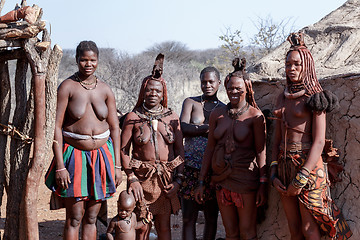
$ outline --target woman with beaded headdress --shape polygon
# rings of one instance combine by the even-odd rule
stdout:
[[[228,97],[230,101],[226,106],[214,109],[210,116],[208,141],[203,160],[201,170],[199,176],[199,185],[195,195],[196,200],[200,203],[203,201],[204,185],[204,181],[207,174],[211,171],[211,180],[216,186],[216,195],[226,234],[226,239],[257,239],[256,224],[257,206],[263,205],[266,201],[266,183],[267,181],[265,165],[266,140],[265,119],[262,113],[258,108],[255,101],[251,83],[246,74],[245,69],[246,60],[237,58],[232,62],[235,70],[227,76],[224,82]]]
[[[320,239],[321,235],[325,234],[334,239],[348,239],[352,234],[342,216],[340,212],[332,202],[330,194],[326,168],[321,157],[325,143],[326,113],[331,111],[339,105],[336,96],[330,92],[322,89],[315,74],[314,61],[310,52],[305,45],[302,33],[295,33],[287,37],[292,46],[286,55],[285,69],[286,75],[286,87],[283,93],[279,95],[274,112],[277,120],[276,124],[271,166],[271,183],[281,195],[281,199],[287,218],[291,239],[309,239],[313,240]]]
[[[94,75],[98,65],[99,50],[93,41],[81,41],[76,49],[76,60],[78,71],[60,84],[57,93],[57,102],[53,150],[54,158],[46,176],[46,185],[58,196],[62,199],[66,209],[66,216],[63,239],[79,239],[79,229],[82,224],[81,239],[96,239],[96,222],[97,216],[103,203],[116,192],[116,187],[121,184],[120,139],[120,132],[115,99],[113,92],[107,84]]]
[[[177,194],[183,179],[183,162],[184,152],[179,118],[172,110],[167,108],[167,92],[165,80],[162,77],[164,55],[159,54],[156,59],[152,74],[143,80],[140,91],[138,100],[134,109],[126,116],[121,137],[121,154],[123,166],[128,178],[128,191],[134,194],[135,200],[139,202],[136,211],[139,218],[146,218],[147,210],[153,214],[155,226],[159,240],[164,239],[171,239],[170,219],[170,215],[177,212],[180,208],[180,203]],[[137,231],[137,239],[148,239],[151,227],[150,223]],[[130,147],[132,146],[131,158],[130,156]]]
[[[184,135],[185,160],[184,181],[181,189],[183,226],[182,235],[182,240],[192,240],[196,238],[196,223],[199,210],[203,210],[205,219],[205,225],[202,239],[207,240],[215,239],[217,229],[218,209],[214,186],[210,186],[210,177],[207,175],[205,194],[203,204],[199,204],[194,200],[194,195],[198,182],[198,178],[200,171],[203,157],[208,139],[207,139],[209,128],[209,119],[211,112],[217,108],[225,106],[217,97],[217,94],[220,83],[220,72],[214,67],[205,67],[200,74],[200,84],[203,94],[199,96],[189,97],[184,100],[180,117],[182,131]]]

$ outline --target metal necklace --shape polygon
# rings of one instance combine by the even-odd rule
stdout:
[[[211,112],[219,105],[219,101],[217,100],[213,101],[213,103],[217,104],[211,109],[210,110],[205,108],[205,104],[206,100],[203,100],[202,94],[200,97],[201,97],[201,103],[203,107],[203,110],[207,112]]]
[[[246,112],[249,108],[249,103],[246,102],[246,103],[243,107],[242,106],[240,110],[232,109],[231,110],[231,106],[230,102],[227,106],[228,110],[228,114],[231,119],[235,119],[235,120],[241,115]]]
[[[77,72],[73,75],[75,76],[75,80],[79,82],[82,87],[87,90],[92,90],[96,88],[98,83],[98,79],[94,74],[95,80],[95,81],[89,83],[83,82],[84,81],[80,79],[78,75],[78,72]],[[93,87],[87,87],[91,85],[92,85],[95,84]]]

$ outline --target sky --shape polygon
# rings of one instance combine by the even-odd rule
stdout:
[[[83,40],[94,40],[99,47],[112,48],[132,54],[140,53],[156,44],[167,41],[177,41],[183,43],[191,50],[201,50],[220,47],[221,43],[219,36],[225,33],[227,28],[234,30],[241,30],[244,40],[250,39],[256,32],[253,22],[256,22],[258,18],[265,18],[270,15],[276,23],[288,18],[297,30],[316,22],[346,2],[345,0],[303,0],[299,1],[279,0],[173,0],[103,0],[99,1],[91,0],[27,0],[27,5],[35,4],[43,8],[44,13],[42,19],[47,21],[47,27],[51,32],[52,44],[57,44],[64,49],[75,49],[78,43]],[[15,4],[22,1],[6,0],[2,14],[14,9]]]

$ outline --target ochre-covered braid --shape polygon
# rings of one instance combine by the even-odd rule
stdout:
[[[225,88],[227,88],[227,85],[231,77],[238,77],[243,79],[245,83],[245,87],[247,92],[246,94],[246,98],[245,98],[248,103],[255,108],[259,109],[255,101],[254,92],[252,86],[251,80],[249,80],[245,70],[246,70],[246,59],[242,57],[241,62],[239,58],[235,58],[232,62],[232,66],[234,67],[234,71],[226,76],[224,83]]]
[[[158,81],[162,84],[163,88],[163,100],[161,101],[161,105],[166,108],[167,108],[167,100],[168,102],[167,95],[167,89],[165,80],[162,78],[163,68],[164,55],[160,53],[156,58],[153,69],[152,73],[153,74],[148,76],[143,79],[138,98],[138,100],[134,108],[134,109],[143,105],[145,94],[145,90],[149,81],[152,80]]]
[[[323,90],[317,78],[315,70],[315,66],[313,58],[310,52],[306,46],[304,42],[304,38],[303,34],[299,32],[300,33],[292,33],[288,38],[289,43],[290,41],[291,47],[286,56],[292,51],[298,51],[300,55],[302,62],[302,70],[300,78],[304,84],[306,91],[308,95],[312,95],[316,93],[322,92]],[[288,86],[292,84],[288,77],[286,77]]]

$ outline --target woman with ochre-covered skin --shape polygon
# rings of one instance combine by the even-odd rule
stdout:
[[[233,61],[234,71],[227,76],[224,82],[228,97],[230,101],[226,106],[214,109],[210,116],[208,142],[204,156],[199,178],[199,187],[196,191],[195,198],[200,204],[203,200],[204,186],[205,177],[211,169],[211,180],[216,186],[216,195],[226,234],[226,239],[257,239],[256,224],[256,217],[257,207],[266,203],[266,185],[267,179],[266,175],[265,158],[266,147],[265,146],[266,135],[265,126],[265,120],[263,115],[255,103],[251,83],[247,78],[245,71],[246,59],[239,60],[238,58]]]
[[[62,82],[58,89],[57,96],[57,105],[54,142],[53,147],[54,159],[46,176],[46,184],[52,191],[63,200],[66,210],[66,216],[63,239],[79,239],[79,228],[82,223],[81,239],[96,239],[96,219],[102,203],[116,192],[116,187],[121,184],[120,139],[120,133],[114,95],[109,86],[94,75],[98,62],[99,51],[95,43],[91,41],[82,41],[76,48],[76,61],[78,68],[78,72]]]
[[[203,155],[207,144],[207,139],[209,128],[209,119],[211,112],[217,108],[225,106],[217,97],[217,92],[221,82],[219,71],[213,67],[206,67],[200,72],[201,89],[203,94],[199,96],[186,98],[184,101],[180,118],[182,131],[185,139],[185,159],[184,182],[181,190],[183,225],[182,234],[183,240],[192,240],[196,238],[196,223],[199,210],[204,210],[205,224],[203,235],[203,239],[208,240],[215,239],[217,228],[218,209],[214,185],[210,187],[210,176],[208,175],[206,179],[206,185],[204,198],[202,204],[198,204],[195,200],[195,190],[198,184],[198,179],[201,167]]]
[[[330,92],[322,89],[316,77],[313,58],[304,43],[302,33],[289,35],[291,47],[286,56],[285,68],[286,76],[286,89],[279,95],[274,112],[276,123],[275,134],[273,145],[271,168],[271,182],[280,195],[287,219],[292,240],[299,239],[308,239],[315,240],[320,239],[322,235],[327,235],[333,239],[348,239],[352,234],[340,211],[333,203],[330,195],[326,169],[321,156],[325,143],[326,113],[334,109],[338,104],[336,96]]]
[[[165,80],[162,77],[164,56],[160,53],[156,59],[152,74],[144,79],[141,86],[138,101],[134,109],[126,117],[123,127],[123,131],[121,135],[122,142],[121,149],[122,162],[128,178],[128,191],[134,194],[135,200],[139,202],[135,211],[137,215],[138,219],[146,218],[149,210],[154,217],[154,222],[159,240],[171,239],[170,217],[172,213],[176,213],[180,208],[180,203],[177,194],[182,183],[183,177],[183,163],[184,151],[179,118],[172,110],[167,108],[167,92]],[[149,235],[151,227],[151,223],[137,231],[137,239],[149,239]],[[129,152],[132,145],[132,153]]]

